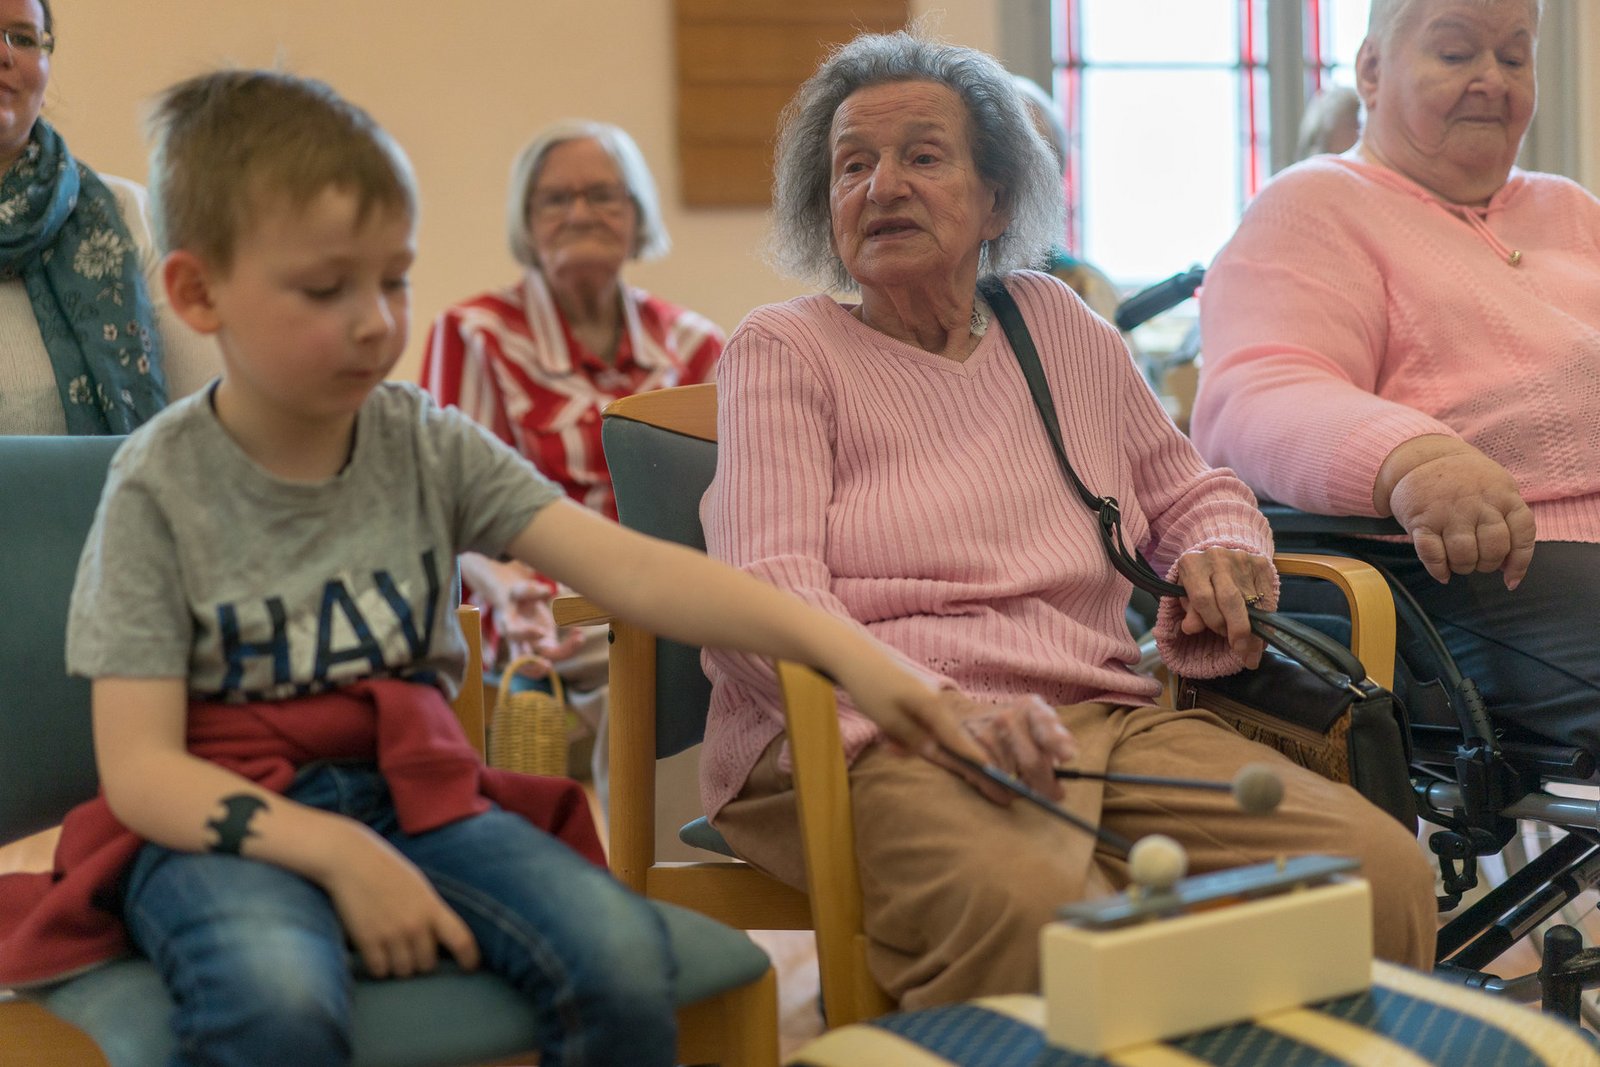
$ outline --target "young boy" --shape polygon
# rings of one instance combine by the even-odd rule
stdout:
[[[68,631],[68,668],[93,680],[94,732],[104,796],[116,818],[144,841],[123,882],[122,915],[133,944],[156,962],[176,1000],[182,1062],[334,1064],[348,1061],[349,942],[368,974],[404,976],[432,969],[442,949],[465,967],[486,966],[528,993],[547,1019],[543,1063],[671,1064],[674,1040],[668,983],[675,966],[653,909],[555,839],[460,787],[459,738],[443,694],[457,689],[466,653],[448,597],[456,553],[510,554],[641,623],[690,643],[722,645],[818,664],[852,692],[860,708],[903,745],[931,755],[935,741],[978,757],[951,708],[921,680],[852,629],[702,555],[631,533],[565,501],[559,489],[469,420],[386,377],[405,347],[417,201],[402,151],[363,113],[320,84],[277,73],[234,71],[197,77],[166,92],[154,113],[153,204],[170,304],[190,325],[219,339],[224,369],[218,382],[153,419],[118,452],[81,564]]]

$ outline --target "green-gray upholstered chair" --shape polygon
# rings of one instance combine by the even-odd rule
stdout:
[[[68,600],[80,551],[118,438],[0,437],[0,780],[0,846],[50,827],[98,788],[91,743],[88,684],[65,675],[63,649]],[[389,1067],[524,1062],[535,1045],[535,1019],[525,1000],[496,976],[444,967],[432,974],[404,980],[359,980],[355,1000],[356,1064]],[[156,1067],[167,1062],[172,1044],[168,1023],[172,1003],[151,964],[127,958],[49,988],[0,992],[0,1067],[85,1067],[101,1062],[117,1067]],[[776,983],[766,956],[747,936],[692,911],[658,902],[680,960],[678,987],[681,1062],[777,1067]],[[457,708],[469,733],[482,748],[482,680],[474,676]],[[469,641],[476,644],[476,610],[464,609]]]
[[[579,597],[556,601],[556,619],[565,624],[610,622],[610,859],[613,872],[626,884],[652,899],[689,907],[744,930],[815,930],[825,1014],[829,1025],[841,1025],[881,1014],[893,1005],[868,974],[849,795],[832,684],[808,668],[788,662],[778,666],[793,752],[810,892],[802,893],[737,860],[719,833],[702,818],[681,829],[680,837],[688,844],[725,856],[725,860],[683,863],[658,861],[655,851],[655,764],[700,742],[705,728],[710,686],[701,670],[699,649],[673,642],[619,619],[612,619]],[[606,408],[602,434],[621,522],[631,528],[703,551],[705,546],[698,508],[716,465],[716,388],[705,383],[621,397]]]

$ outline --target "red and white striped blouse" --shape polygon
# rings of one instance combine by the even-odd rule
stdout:
[[[570,498],[615,520],[616,512],[610,477],[601,445],[601,411],[611,400],[640,392],[709,380],[724,344],[723,333],[706,318],[637,289],[624,287],[624,327],[613,362],[607,363],[574,339],[540,275],[530,270],[520,284],[476,296],[444,311],[431,328],[421,375],[422,386],[444,405],[455,405],[486,426],[564,488]]]

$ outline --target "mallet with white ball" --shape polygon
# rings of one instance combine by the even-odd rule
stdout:
[[[1182,845],[1171,837],[1161,834],[1151,834],[1139,839],[1129,852],[1129,870],[1132,883],[1147,893],[1167,893],[1187,874],[1188,858]]]
[[[1116,783],[1230,792],[1243,812],[1264,813],[1275,810],[1283,796],[1282,782],[1270,768],[1259,764],[1251,764],[1241,769],[1230,782],[1082,771],[1060,768],[1055,769],[1056,777],[1093,779]],[[1123,836],[1076,815],[1035,791],[1016,777],[991,764],[982,763],[946,749],[944,753],[966,767],[1095,837],[1114,852],[1131,859],[1135,844]],[[1152,835],[1138,843],[1155,838],[1178,850],[1180,867],[1186,870],[1187,860],[1177,842],[1161,835]],[[1161,852],[1158,844],[1158,855],[1169,857],[1160,861],[1160,870],[1170,868],[1170,852]],[[1181,869],[1173,882],[1183,877]]]
[[[1116,773],[1104,773],[1062,768],[1055,769],[1057,779],[1082,779],[1099,780],[1115,784],[1128,784],[1222,792],[1231,792],[1240,810],[1250,813],[1264,814],[1275,810],[1282,800],[1284,791],[1282,781],[1271,768],[1263,764],[1250,764],[1240,769],[1230,782]]]

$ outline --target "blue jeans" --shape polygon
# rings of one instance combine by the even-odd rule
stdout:
[[[551,836],[499,808],[414,837],[400,830],[385,781],[371,765],[319,763],[304,767],[286,795],[300,803],[356,819],[380,834],[421,870],[474,933],[486,968],[507,979],[535,1003],[543,1019],[540,1062],[553,1065],[670,1065],[674,1062],[675,1020],[670,990],[676,967],[661,920],[647,903]],[[302,1067],[344,1064],[350,1060],[350,1006],[354,961],[333,904],[319,886],[281,867],[233,855],[176,852],[147,843],[131,868],[123,908],[134,944],[153,960],[178,1005],[173,1023],[179,1046],[171,1067],[292,1063]]]

